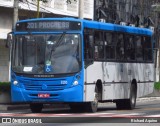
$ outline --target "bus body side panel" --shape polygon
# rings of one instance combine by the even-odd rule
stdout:
[[[134,74],[138,74],[137,85],[137,97],[141,97],[146,95],[152,93],[154,88],[154,64],[150,63],[146,64],[141,63],[133,65],[135,66],[134,69],[134,71],[135,69]]]
[[[97,80],[101,80],[102,84],[102,100],[107,100],[120,99],[129,98],[129,95],[130,91],[128,90],[130,86],[130,83],[128,83],[128,77],[126,72],[127,72],[126,68],[127,66],[126,64],[109,62],[94,62],[93,64],[89,66],[86,70],[86,75],[85,73],[86,78],[86,82],[87,84],[85,85],[86,89],[86,95],[86,100],[92,101],[94,97],[92,96],[95,96],[91,94],[94,94],[95,82],[96,84]],[[91,89],[89,90],[87,90],[87,89]],[[92,88],[92,93],[91,91]]]
[[[94,99],[94,95],[95,83],[98,81],[96,80],[101,80],[102,84],[102,100],[106,100],[123,99],[128,99],[130,95],[130,86],[134,78],[137,82],[137,97],[143,96],[149,94],[153,92],[153,82],[150,82],[154,80],[153,75],[153,64],[124,63],[103,62],[95,62],[87,68],[85,72],[85,83],[86,81],[85,88],[86,89],[85,92],[86,92],[85,96],[85,100],[87,101],[91,101]],[[148,79],[146,78],[148,71],[150,71],[149,74],[150,72]]]

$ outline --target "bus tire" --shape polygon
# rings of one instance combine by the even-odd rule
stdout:
[[[135,108],[136,104],[137,92],[136,85],[135,84],[131,84],[130,93],[130,97],[126,102],[127,107],[126,105],[127,109],[131,109],[130,110]]]
[[[136,105],[136,101],[137,93],[136,85],[135,84],[131,84],[130,93],[130,98],[128,99],[121,99],[116,101],[116,106],[118,110],[126,109],[129,110],[134,109]]]
[[[94,95],[94,101],[86,103],[85,107],[87,112],[91,112],[92,113],[97,112],[98,105],[98,101],[99,95],[98,97],[99,92],[98,94],[98,89],[96,85],[95,90],[95,95],[94,93],[95,97]]]
[[[41,113],[43,106],[43,104],[37,103],[33,103],[35,104],[30,104],[30,108],[33,114],[34,113]]]

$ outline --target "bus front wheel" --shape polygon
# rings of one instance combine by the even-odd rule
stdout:
[[[43,104],[37,103],[32,103],[34,104],[30,104],[30,108],[33,114],[34,113],[41,113],[43,106]]]

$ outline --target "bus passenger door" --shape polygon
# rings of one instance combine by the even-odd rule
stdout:
[[[92,65],[94,60],[93,59],[93,54],[94,50],[93,45],[93,36],[92,34],[87,32],[87,33],[84,34],[84,69],[85,67],[84,74],[85,78],[84,83],[84,101],[89,101],[93,99],[92,96],[93,95],[88,95],[95,91],[93,89],[94,87],[93,86],[95,85],[91,84],[88,83],[94,83],[88,78],[91,78],[92,75],[88,75],[87,68],[91,65]]]

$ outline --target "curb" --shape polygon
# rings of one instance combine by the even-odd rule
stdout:
[[[20,105],[16,105],[6,104],[1,104],[0,107],[0,111],[5,111],[16,110],[29,109],[29,105],[23,105],[25,104]]]
[[[142,98],[137,98],[137,102],[141,102],[150,101],[160,100],[160,97],[144,97]]]

